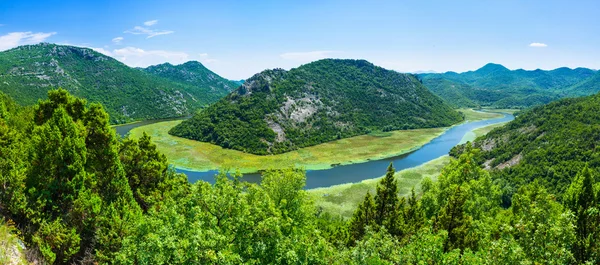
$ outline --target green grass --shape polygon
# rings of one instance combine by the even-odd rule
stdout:
[[[484,106],[483,110],[494,112],[504,113],[513,114],[518,111],[521,111],[521,109],[503,109],[485,108]]]
[[[443,133],[448,128],[435,128],[397,131],[358,136],[334,141],[300,149],[282,154],[262,156],[224,148],[211,144],[173,136],[168,134],[169,129],[182,121],[166,121],[139,127],[132,130],[129,134],[134,138],[139,138],[144,131],[150,135],[160,151],[166,155],[171,163],[177,167],[191,170],[204,171],[226,168],[234,170],[238,169],[243,173],[256,172],[260,170],[276,168],[303,167],[308,170],[325,169],[336,165],[356,163],[396,156],[415,150]]]
[[[490,119],[499,118],[503,117],[503,114],[498,113],[494,113],[497,111],[493,110],[489,110],[495,112],[486,112],[478,111],[471,109],[459,109],[457,110],[465,115],[465,120],[468,121],[476,121]]]
[[[326,169],[336,165],[340,165],[358,163],[401,155],[417,149],[443,133],[448,128],[435,128],[408,130],[403,130],[388,132],[378,132],[334,141],[300,149],[282,154],[262,156],[224,148],[208,143],[191,140],[174,136],[168,134],[169,129],[179,124],[182,120],[175,120],[156,123],[135,128],[130,133],[131,137],[139,139],[144,131],[150,135],[160,151],[166,155],[171,163],[177,167],[190,170],[203,171],[223,169],[239,170],[243,173],[257,172],[264,169],[298,167],[302,167],[308,170]],[[478,112],[468,109],[461,110],[469,120],[487,119],[496,118],[500,114]]]
[[[350,218],[358,204],[363,200],[365,195],[369,191],[374,195],[377,184],[381,178],[370,179],[355,183],[347,183],[324,188],[319,188],[308,190],[308,192],[315,202],[316,206],[326,212],[335,216],[340,215],[345,218]],[[414,187],[416,192],[420,191],[420,184],[423,178],[428,177],[432,178],[432,180],[436,180],[441,170],[452,158],[446,155],[428,162],[419,166],[396,172],[395,176],[398,181],[399,195],[404,196],[409,195],[412,188]],[[382,171],[382,177],[386,173]]]

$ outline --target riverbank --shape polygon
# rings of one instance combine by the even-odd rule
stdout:
[[[321,188],[309,189],[308,192],[314,201],[316,206],[324,212],[329,213],[335,216],[340,216],[350,219],[356,208],[362,201],[367,192],[375,193],[377,184],[386,172],[381,172],[380,177],[370,179],[366,179],[359,182],[342,184]],[[394,175],[398,181],[398,191],[400,196],[408,196],[414,186],[415,192],[419,193],[421,181],[426,177],[428,177],[435,181],[441,172],[442,168],[450,162],[452,157],[445,155],[429,161],[418,166],[397,171]],[[463,137],[459,144],[465,143],[486,134],[495,128],[505,125],[508,122],[502,122],[481,127],[468,132]],[[465,114],[466,119],[471,119],[484,120],[485,112],[472,111]],[[513,111],[502,110],[503,113],[513,113]],[[494,118],[503,116],[500,114]]]
[[[181,120],[154,123],[134,128],[129,133],[134,138],[140,138],[144,131],[151,136],[160,152],[164,153],[172,164],[176,167],[192,171],[205,171],[223,169],[239,170],[243,173],[250,173],[272,168],[302,167],[308,170],[320,170],[330,168],[334,166],[361,163],[373,160],[378,160],[397,156],[411,152],[418,149],[443,133],[450,128],[436,128],[394,131],[353,137],[304,148],[283,154],[264,156],[250,154],[235,150],[227,149],[212,144],[176,137],[168,134],[168,130],[181,122]],[[466,121],[472,121],[502,117],[502,114],[481,112],[468,109],[462,109]]]
[[[358,205],[362,202],[367,192],[371,192],[372,196],[375,194],[377,184],[386,172],[381,172],[381,177],[365,180],[355,183],[347,183],[324,188],[311,189],[307,191],[314,201],[317,208],[319,208],[324,212],[329,213],[335,216],[341,215],[345,218],[350,218]],[[410,194],[412,188],[415,187],[416,192],[420,192],[420,183],[426,177],[436,180],[440,173],[442,168],[450,162],[452,158],[446,155],[430,161],[419,166],[402,170],[396,172],[395,176],[398,181],[398,190],[400,196],[406,196]]]

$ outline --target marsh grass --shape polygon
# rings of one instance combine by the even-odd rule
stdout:
[[[358,204],[363,200],[365,195],[369,191],[374,195],[377,184],[386,172],[382,172],[382,177],[366,180],[356,183],[347,183],[324,188],[319,188],[308,190],[309,194],[315,202],[316,207],[324,212],[329,213],[335,216],[341,215],[345,218],[350,218]],[[437,180],[442,168],[453,159],[446,155],[428,162],[419,166],[396,172],[395,176],[398,181],[399,195],[404,196],[409,195],[413,186],[416,192],[420,192],[420,184],[424,177],[429,177],[433,180]]]
[[[140,138],[144,131],[149,134],[157,145],[159,151],[165,154],[173,165],[179,168],[198,171],[216,170],[226,168],[234,170],[239,169],[241,173],[257,172],[261,170],[294,167],[302,167],[308,170],[326,169],[336,165],[352,164],[398,156],[416,150],[444,132],[448,128],[435,128],[381,132],[375,132],[365,135],[342,139],[296,150],[282,154],[261,156],[224,148],[211,144],[173,136],[168,134],[169,129],[179,124],[182,120],[176,120],[156,123],[138,127],[130,131],[130,135],[134,138]],[[501,114],[480,112],[469,109],[461,109],[468,121],[497,118],[502,116]]]

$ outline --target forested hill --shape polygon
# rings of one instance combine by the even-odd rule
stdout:
[[[214,143],[224,147],[256,154],[276,154],[337,139],[368,133],[377,130],[391,130],[449,126],[462,120],[462,116],[421,84],[415,76],[384,69],[363,60],[350,60],[326,59],[307,64],[287,71],[281,69],[267,70],[255,75],[229,95],[190,119],[173,128],[171,134],[196,140]]]
[[[436,94],[455,106],[460,107],[490,106],[500,108],[517,108],[545,104],[560,98],[594,94],[600,91],[600,80],[597,76],[597,71],[585,68],[570,69],[565,67],[547,71],[538,69],[531,71],[520,69],[512,71],[501,65],[490,63],[475,71],[470,71],[462,73],[448,72],[440,74],[420,74],[419,77],[426,86]],[[579,83],[580,87],[576,87]]]
[[[504,189],[505,193],[515,192],[513,186],[519,186],[537,180],[555,194],[560,195],[564,192],[571,182],[573,177],[587,164],[592,171],[600,172],[600,94],[591,96],[572,99],[565,99],[542,106],[536,107],[517,116],[515,120],[500,128],[493,130],[485,136],[477,139],[473,144],[482,150],[476,156],[476,160],[488,169],[493,169],[493,174],[505,185]],[[451,153],[456,154],[461,152],[464,146],[458,146]]]
[[[200,86],[198,82],[176,82],[147,73],[139,69],[131,68],[116,60],[87,48],[41,43],[43,44],[21,46],[4,52],[0,52],[0,91],[4,92],[9,95],[22,105],[33,105],[40,99],[46,98],[47,91],[61,87],[78,96],[85,98],[90,102],[101,102],[110,114],[112,123],[120,123],[134,120],[151,119],[188,115],[194,112],[196,108],[212,103],[226,94],[225,86],[217,87],[215,92],[211,86]],[[219,79],[213,73],[212,77]]]
[[[171,81],[193,86],[200,90],[199,93],[209,93],[221,97],[226,95],[240,85],[240,83],[223,78],[208,69],[198,61],[190,61],[180,65],[174,65],[167,63],[151,66],[144,68],[145,72],[171,80]]]

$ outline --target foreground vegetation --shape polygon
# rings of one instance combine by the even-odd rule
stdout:
[[[118,139],[109,125],[108,116],[100,104],[89,104],[71,96],[64,90],[50,91],[48,98],[31,109],[21,109],[4,96],[0,97],[0,210],[7,223],[13,223],[27,248],[27,256],[31,262],[57,264],[411,264],[588,264],[600,263],[600,246],[596,239],[600,237],[600,186],[594,160],[581,155],[569,161],[575,166],[585,164],[571,175],[562,175],[569,183],[559,196],[549,192],[543,176],[512,182],[518,178],[498,179],[496,173],[484,170],[477,161],[483,152],[469,143],[459,150],[461,154],[444,166],[437,180],[427,177],[421,181],[420,188],[403,198],[392,164],[371,194],[369,190],[349,220],[319,210],[304,187],[305,171],[296,169],[270,170],[263,173],[261,185],[239,181],[240,173],[229,178],[223,173],[218,175],[214,185],[201,181],[189,184],[184,175],[176,174],[148,136],[138,139]],[[589,108],[598,101],[589,99],[564,101],[548,108],[555,112],[536,112],[537,120],[557,115],[574,120],[579,116],[554,108],[562,104],[598,113],[598,109]],[[600,123],[590,117],[593,129],[581,125],[564,135],[564,141],[574,141],[595,130]],[[519,120],[489,133],[489,138],[511,129],[523,122]],[[507,182],[516,190],[509,197],[504,191]]]
[[[324,59],[306,64],[288,71],[281,69],[267,70],[253,76],[240,87],[224,98],[171,129],[169,134],[195,140],[212,143],[222,147],[259,155],[278,154],[331,141],[374,132],[451,126],[463,120],[462,116],[421,84],[415,76],[384,69],[363,60]]]
[[[142,137],[144,133],[151,136],[159,151],[167,156],[169,160],[174,166],[190,170],[205,171],[227,168],[245,173],[257,172],[266,169],[279,169],[291,167],[301,167],[309,170],[326,169],[336,165],[357,163],[397,156],[417,149],[444,132],[446,128],[438,128],[407,130],[374,133],[338,140],[277,155],[261,156],[224,148],[211,144],[168,135],[168,130],[182,121],[167,121],[134,128],[130,133],[131,137],[135,139]],[[497,118],[503,114],[479,112],[469,109],[460,110],[468,121]]]

